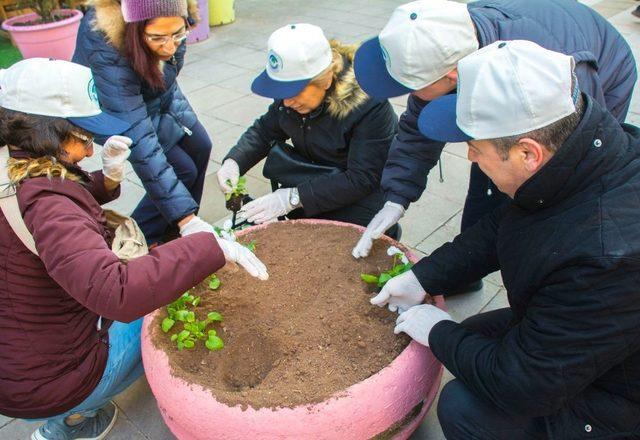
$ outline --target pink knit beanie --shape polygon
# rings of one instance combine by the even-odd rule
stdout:
[[[159,17],[170,17],[175,16],[188,17],[187,0],[121,0],[121,7],[124,19],[128,23],[142,21]]]

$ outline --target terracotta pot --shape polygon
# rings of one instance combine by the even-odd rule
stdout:
[[[167,355],[152,344],[150,326],[156,314],[165,312],[161,309],[145,317],[142,338],[142,356],[147,378],[165,422],[178,439],[270,440],[275,439],[342,439],[368,439],[384,432],[384,438],[407,439],[418,426],[429,409],[439,388],[443,368],[428,348],[412,341],[402,353],[381,371],[320,403],[287,408],[242,409],[239,405],[232,407],[217,401],[209,391],[196,384],[190,384],[179,378],[172,376]],[[346,227],[364,228],[344,223],[318,220],[296,220],[291,223],[331,224]],[[401,248],[414,263],[418,258],[393,240],[383,237],[386,241]],[[268,226],[263,225],[244,230],[237,235]],[[443,297],[437,297],[436,301],[440,307],[444,307]]]
[[[19,26],[15,24],[37,20],[39,16],[35,13],[22,15],[5,20],[2,24],[2,28],[10,33],[13,40],[24,58],[43,57],[70,61],[74,52],[78,30],[83,14],[77,10],[62,9],[55,12],[72,15],[68,18],[55,22],[36,25]]]

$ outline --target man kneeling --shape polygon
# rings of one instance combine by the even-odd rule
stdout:
[[[431,139],[468,142],[470,158],[513,200],[419,262],[411,271],[390,281],[372,303],[404,311],[397,320],[396,333],[403,331],[428,347],[456,378],[442,390],[437,414],[447,439],[598,438],[631,438],[640,435],[640,318],[640,141],[638,128],[620,123],[592,99],[578,91],[571,57],[546,50],[529,41],[496,42],[460,61],[458,94],[435,100],[422,111],[420,130]],[[444,310],[421,303],[426,295],[445,293],[450,286],[477,279],[501,269],[510,307],[478,315],[457,325]]]

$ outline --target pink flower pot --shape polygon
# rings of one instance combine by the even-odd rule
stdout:
[[[56,12],[72,15],[70,17],[56,22],[36,25],[19,26],[15,24],[37,20],[39,16],[35,13],[27,14],[11,18],[2,22],[2,28],[10,33],[19,50],[24,58],[43,57],[70,61],[74,52],[77,34],[82,16],[82,11],[63,9]]]
[[[187,43],[191,44],[203,41],[209,38],[210,31],[209,24],[209,4],[208,0],[198,0],[198,5],[200,17],[200,22],[194,27],[196,28],[191,29],[187,39]]]
[[[151,341],[151,324],[156,313],[163,313],[161,309],[145,317],[142,338],[142,356],[147,378],[165,422],[175,436],[182,440],[233,440],[312,439],[316,440],[329,439],[353,440],[368,439],[389,430],[402,421],[402,426],[390,433],[392,438],[399,440],[407,439],[419,425],[430,407],[440,386],[442,367],[428,348],[412,341],[402,353],[381,371],[320,403],[287,408],[242,409],[239,405],[232,407],[217,401],[209,391],[196,384],[190,384],[179,378],[172,376],[167,356],[164,351],[157,349]],[[318,220],[298,220],[293,222],[329,224],[365,230],[361,227],[343,223]],[[401,248],[412,262],[417,262],[417,257],[393,240],[383,237],[386,241]],[[269,226],[263,225],[241,231],[238,236],[252,230]],[[443,297],[436,297],[436,303],[444,309]]]

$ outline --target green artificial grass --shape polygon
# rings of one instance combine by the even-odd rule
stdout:
[[[22,59],[22,57],[18,49],[13,46],[10,41],[4,38],[0,38],[0,68],[8,68],[16,62]]]

